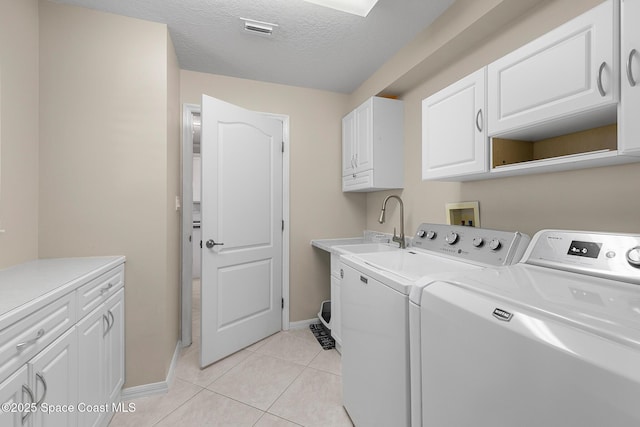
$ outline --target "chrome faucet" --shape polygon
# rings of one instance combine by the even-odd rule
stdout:
[[[404,229],[404,211],[403,202],[399,196],[394,195],[390,195],[385,198],[383,202],[382,208],[379,219],[379,223],[382,224],[385,222],[385,216],[386,206],[389,199],[394,198],[398,200],[400,207],[400,236],[396,236],[396,229],[394,226],[394,234],[392,240],[398,243],[402,249],[406,248]]]

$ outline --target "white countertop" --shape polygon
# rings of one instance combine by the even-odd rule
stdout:
[[[36,260],[0,270],[0,329],[21,318],[26,308],[30,311],[37,309],[74,290],[79,286],[122,263],[126,260],[124,256],[108,256],[106,257],[94,257],[43,259]]]

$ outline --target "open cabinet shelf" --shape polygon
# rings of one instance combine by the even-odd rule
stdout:
[[[492,152],[492,169],[498,169],[505,166],[556,158],[567,159],[578,156],[604,153],[617,150],[617,124],[612,124],[606,126],[535,141],[512,139],[492,138],[491,142]]]

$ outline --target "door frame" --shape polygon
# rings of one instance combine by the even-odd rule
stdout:
[[[201,113],[201,106],[196,104],[183,103],[182,126],[181,153],[182,160],[181,165],[182,189],[181,200],[182,204],[181,215],[181,317],[180,338],[182,347],[186,347],[192,344],[192,288],[193,244],[190,239],[193,229],[193,217],[191,207],[193,203],[193,166],[192,162],[193,154],[193,113]],[[283,181],[282,196],[284,225],[282,247],[282,296],[284,303],[282,311],[282,330],[288,330],[290,326],[289,305],[289,290],[290,219],[290,147],[289,116],[285,115],[259,112],[266,117],[273,118],[281,121],[283,126]]]

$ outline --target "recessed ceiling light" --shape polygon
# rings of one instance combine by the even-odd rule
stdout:
[[[278,24],[255,20],[244,18],[240,18],[244,23],[244,30],[258,34],[267,35],[272,35],[274,27],[278,27]]]
[[[331,8],[345,12],[361,16],[366,17],[375,5],[378,0],[303,0],[305,1],[322,6]]]

